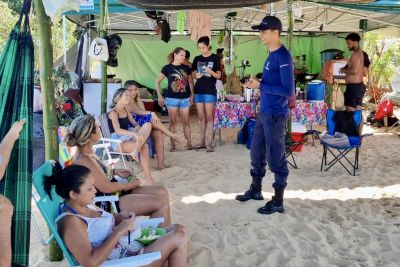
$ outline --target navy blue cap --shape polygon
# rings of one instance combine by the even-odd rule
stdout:
[[[274,16],[265,16],[262,20],[262,22],[258,25],[252,26],[252,29],[259,30],[277,30],[280,32],[282,32],[282,24],[279,18],[278,18]]]

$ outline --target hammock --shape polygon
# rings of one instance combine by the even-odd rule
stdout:
[[[18,21],[9,35],[9,39],[0,57],[0,140],[2,140],[14,122],[26,118],[27,122],[21,132],[19,140],[15,143],[5,175],[0,184],[0,193],[7,197],[14,205],[14,213],[12,221],[12,237],[13,265],[28,266],[29,256],[30,230],[31,204],[32,149],[32,121],[33,93],[34,48],[29,26],[29,19],[28,15],[31,4],[31,0],[24,0],[24,4]]]

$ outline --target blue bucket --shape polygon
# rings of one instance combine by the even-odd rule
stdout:
[[[325,93],[325,83],[321,82],[309,82],[307,85],[307,101],[324,101]]]

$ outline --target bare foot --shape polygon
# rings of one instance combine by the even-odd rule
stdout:
[[[166,168],[170,168],[172,166],[168,165],[162,164],[164,165],[159,165],[157,168],[157,170],[162,170]]]
[[[192,144],[188,142],[187,145],[187,150],[192,150],[193,148]]]

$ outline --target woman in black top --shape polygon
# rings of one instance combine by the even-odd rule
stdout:
[[[200,133],[200,142],[195,148],[206,148],[206,152],[213,152],[214,150],[212,145],[213,141],[213,119],[214,105],[217,99],[216,84],[217,79],[221,79],[220,61],[219,57],[211,52],[210,47],[210,40],[208,36],[203,36],[198,41],[198,48],[201,54],[201,55],[195,57],[192,66],[192,71],[193,75],[196,80],[195,87],[195,101],[199,119]],[[205,138],[208,131],[209,137]]]
[[[151,173],[151,167],[147,144],[146,141],[151,132],[152,126],[149,122],[143,124],[141,128],[132,117],[131,113],[127,111],[127,106],[131,100],[131,94],[126,88],[120,88],[115,93],[110,108],[112,108],[108,115],[110,132],[112,132],[111,138],[119,139],[123,141],[120,145],[122,152],[130,153],[135,160],[140,161],[146,178],[147,184],[153,184],[153,181]],[[136,131],[129,130],[129,124],[136,126],[140,130]],[[138,156],[140,151],[140,157]]]
[[[188,150],[192,149],[191,140],[191,132],[189,120],[189,110],[190,106],[193,102],[193,82],[190,68],[184,64],[186,54],[184,49],[180,47],[176,47],[173,52],[168,55],[168,64],[163,67],[156,80],[155,85],[158,96],[158,102],[160,106],[166,105],[168,109],[169,119],[169,130],[173,133],[175,133],[175,127],[179,113],[182,121],[184,133],[187,143],[187,148]],[[161,91],[161,82],[166,76],[168,80],[168,87],[165,94],[165,101]],[[175,140],[171,138],[171,146],[170,151],[175,151]]]

